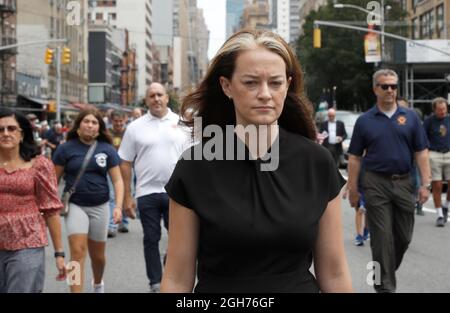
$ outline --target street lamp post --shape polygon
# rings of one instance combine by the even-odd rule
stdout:
[[[381,2],[381,7],[380,14],[371,11],[359,6],[350,4],[344,4],[338,3],[334,4],[334,8],[351,8],[359,10],[377,17],[380,19],[381,37],[381,60],[382,62],[384,58],[385,44],[385,39],[384,35],[385,29],[385,8],[389,10],[392,7],[388,6],[385,7],[384,0],[380,0]]]

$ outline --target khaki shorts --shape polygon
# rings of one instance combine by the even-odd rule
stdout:
[[[444,153],[442,153],[434,151],[429,151],[429,156],[430,164],[432,175],[432,181],[437,181],[450,180],[450,152]]]

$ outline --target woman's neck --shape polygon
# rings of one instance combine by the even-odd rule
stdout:
[[[1,150],[0,153],[0,164],[1,166],[5,166],[12,163],[17,163],[22,161],[22,159],[20,155],[19,150],[17,147],[16,149],[6,150]]]
[[[86,139],[88,138],[79,137],[79,140],[84,144],[88,145],[92,145],[94,143],[95,139]]]
[[[279,132],[279,127],[277,123],[273,125],[238,125],[235,129],[236,134],[240,140],[244,142],[248,148],[252,158],[260,158],[267,154],[268,150],[269,150],[276,139]]]

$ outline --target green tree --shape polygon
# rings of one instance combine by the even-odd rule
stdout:
[[[327,5],[320,7],[318,11],[312,11],[306,18],[304,26],[304,35],[299,38],[297,45],[297,55],[302,65],[305,76],[306,90],[309,98],[316,105],[323,94],[323,90],[332,90],[336,86],[336,100],[338,109],[356,109],[364,111],[373,105],[375,98],[372,91],[372,75],[376,66],[372,63],[365,63],[364,48],[364,38],[367,33],[332,27],[321,27],[322,37],[322,49],[313,49],[313,20],[335,21],[361,27],[367,27],[367,13],[351,8],[338,9],[333,7],[335,1],[329,0]],[[385,21],[390,20],[402,20],[405,15],[396,1],[385,1],[385,5],[390,5],[389,15],[386,15]],[[343,0],[338,3],[352,4],[365,8],[369,1],[353,0]],[[398,29],[391,27],[386,27],[385,32],[395,32],[404,35],[404,29]]]

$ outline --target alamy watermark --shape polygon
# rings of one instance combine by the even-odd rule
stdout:
[[[217,125],[208,125],[203,129],[201,116],[194,118],[194,132],[197,138],[201,138],[200,143],[194,146],[192,155],[189,149],[180,157],[185,160],[205,160],[209,161],[218,160],[237,161],[249,158],[260,161],[260,171],[274,171],[278,169],[279,163],[279,130],[278,125],[249,125],[245,126],[241,125],[226,125],[224,134],[223,128]],[[246,147],[247,146],[250,154],[246,156]]]
[[[66,10],[67,14],[66,17],[66,21],[69,26],[80,26],[81,24],[81,5],[79,1],[70,1],[67,3]]]
[[[371,261],[367,263],[366,269],[371,271],[367,274],[366,281],[369,286],[374,286],[374,285],[378,286],[381,285],[381,267],[379,262],[375,261]]]
[[[367,20],[368,25],[376,25],[380,26],[382,23],[382,10],[380,2],[376,1],[371,1],[367,4],[366,9],[372,12],[368,13]]]

